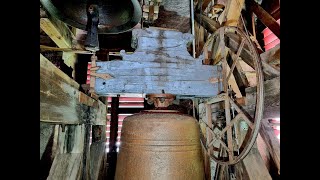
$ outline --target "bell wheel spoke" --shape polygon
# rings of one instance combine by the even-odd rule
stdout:
[[[244,46],[245,40],[246,39],[242,38],[241,41],[239,48],[236,55],[234,57],[231,55],[232,60],[233,58],[233,63],[228,74],[226,81],[228,82],[230,77],[231,77],[231,75],[233,72],[235,67],[238,62],[238,60]]]

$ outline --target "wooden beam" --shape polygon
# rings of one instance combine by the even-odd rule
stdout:
[[[71,180],[77,180],[81,179],[79,178],[81,173],[80,168],[81,170],[82,153],[68,153],[66,154],[57,154],[51,167],[50,173],[47,179],[48,180],[66,179]]]
[[[225,36],[226,46],[232,51],[236,52],[238,49],[240,44],[240,40],[239,36],[235,34],[227,33]],[[266,80],[274,78],[280,76],[280,72],[274,68],[263,61],[261,61],[262,65],[262,69],[264,74],[264,77]],[[251,53],[246,44],[245,44],[240,56],[244,62],[254,69],[253,58],[251,55]]]
[[[204,15],[197,13],[195,13],[195,20],[196,20],[198,24],[199,23],[207,30],[211,33],[213,33],[220,27],[221,27],[219,23],[215,21]]]
[[[106,117],[106,105],[99,101],[94,100],[91,108],[89,102],[92,101],[90,97],[85,95],[79,91],[79,84],[65,74],[42,55],[40,53],[40,121],[43,122],[59,124],[81,124],[85,122],[89,118],[90,124],[105,125]],[[82,99],[86,99],[86,102]]]
[[[58,143],[59,151],[55,158],[51,167],[50,172],[47,179],[50,180],[63,179],[74,180],[78,180],[81,178],[82,170],[83,153],[84,143],[85,125],[67,125],[64,127],[59,127],[59,132]]]
[[[260,134],[265,143],[270,154],[277,168],[279,173],[280,173],[280,145],[279,141],[276,136],[273,129],[267,121],[267,119],[263,119],[261,123]]]
[[[56,43],[58,47],[63,48],[71,48],[72,46],[72,42],[75,37],[71,31],[67,26],[66,24],[52,17],[49,18],[40,18],[40,26],[43,31]]]
[[[272,179],[267,168],[266,167],[262,158],[257,148],[256,142],[248,154],[243,160],[243,163],[249,178],[248,180],[272,180]]]
[[[253,0],[251,0],[251,8],[254,13],[263,24],[267,27],[280,39],[280,26],[272,16],[266,11],[257,3]]]
[[[276,118],[280,117],[280,77],[278,77],[271,80],[268,80],[264,82],[264,108],[263,119],[269,119]],[[256,87],[251,87],[246,89],[246,106],[244,106],[244,108],[249,114],[253,115],[255,109],[256,93]]]
[[[202,5],[202,11],[203,11],[207,8],[209,4],[212,0],[203,0]]]
[[[91,179],[95,179],[96,180],[101,176],[103,175],[105,164],[103,164],[107,153],[106,152],[106,145],[105,140],[103,141],[93,142],[90,147],[90,164],[89,169],[90,167],[90,173]]]
[[[80,49],[65,48],[53,47],[48,46],[44,45],[40,45],[40,50],[43,51],[63,51],[64,53],[66,52],[80,54],[93,54],[93,52],[88,51]],[[46,39],[41,40],[44,41],[46,41]]]
[[[226,20],[224,24],[227,26],[237,26],[238,24],[239,19],[241,14],[241,11],[244,5],[244,1],[246,0],[229,0],[227,4],[226,12]]]
[[[261,60],[265,62],[276,69],[276,70],[280,71],[280,44],[277,45],[271,49],[261,54],[260,53]]]

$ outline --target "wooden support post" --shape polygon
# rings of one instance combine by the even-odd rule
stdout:
[[[106,121],[106,105],[101,102],[102,101],[95,100],[79,91],[79,84],[65,74],[47,59],[42,55],[40,53],[40,121],[43,122],[57,124],[81,124],[87,121],[88,116],[90,118],[89,123],[97,125],[105,125]]]
[[[206,134],[207,136],[207,144],[208,144],[212,141],[213,137],[212,138],[212,133],[210,133],[211,130],[209,129],[213,129],[212,119],[212,115],[211,104],[206,104],[206,115],[208,127],[206,128],[207,130]],[[208,153],[209,155],[213,153],[212,148],[213,150],[212,146],[210,149],[210,147],[206,150],[208,150]]]
[[[266,166],[265,165],[263,160],[257,148],[257,145],[256,142],[248,154],[243,160],[243,163],[250,180],[259,180],[257,179],[266,180],[272,180],[272,179]]]
[[[270,154],[278,170],[278,171],[280,175],[280,144],[276,136],[275,136],[273,128],[270,126],[266,119],[263,119],[261,123],[260,134],[265,143]]]
[[[98,125],[100,126],[92,126],[92,143],[90,147],[90,175],[91,179],[98,180],[100,176],[100,179],[104,179],[101,177],[104,176],[106,164],[104,164],[104,160],[106,156],[105,157],[106,151],[106,126],[102,126]]]
[[[117,154],[116,149],[117,149],[116,144],[117,140],[118,122],[119,97],[112,97],[111,108],[111,112],[110,131],[109,149],[108,160],[109,165],[108,172],[108,178],[113,179],[115,175],[116,165],[117,158]]]
[[[75,180],[79,180],[81,176],[82,172],[82,163],[84,143],[84,125],[67,125],[64,127],[59,127],[59,152],[56,156],[51,167],[49,175],[47,179],[50,180],[62,179]]]
[[[84,127],[84,141],[83,150],[82,167],[82,180],[87,180],[91,178],[90,169],[90,137],[91,125],[89,124],[85,124]]]

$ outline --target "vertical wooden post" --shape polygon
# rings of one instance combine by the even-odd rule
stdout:
[[[211,104],[206,104],[206,113],[207,123],[208,125],[206,133],[207,135],[207,144],[208,144],[212,141],[213,137],[212,138],[212,133],[210,132],[213,127],[212,122],[212,115]],[[209,155],[212,154],[212,147],[209,147],[208,149],[208,153]]]
[[[119,97],[112,97],[111,108],[111,112],[110,131],[109,149],[108,160],[108,165],[109,163],[108,172],[108,179],[114,179],[116,167],[117,156],[116,147],[118,126],[118,121],[119,103]]]

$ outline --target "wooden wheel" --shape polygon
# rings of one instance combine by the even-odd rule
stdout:
[[[263,77],[260,57],[252,41],[242,30],[235,27],[226,26],[218,29],[210,38],[213,42],[212,45],[213,63],[222,69],[221,72],[222,79],[221,77],[223,87],[220,88],[220,94],[206,101],[206,107],[208,123],[213,125],[209,126],[207,137],[210,136],[210,140],[207,139],[206,146],[210,155],[218,164],[225,165],[230,165],[238,163],[241,160],[249,153],[257,137],[263,113]],[[256,103],[253,105],[255,110],[251,115],[237,102],[232,89],[230,86],[231,76],[232,80],[239,84],[239,79],[235,78],[234,74],[234,70],[240,66],[239,62],[240,56],[246,53],[250,55],[251,58],[243,60],[255,70],[255,83],[252,83],[251,86],[256,86]],[[221,108],[219,111],[221,115],[220,117],[211,117],[212,104]],[[240,126],[246,126],[247,130],[244,127],[242,134],[242,141],[239,142]],[[232,35],[233,42],[236,38],[237,49],[235,53],[235,43],[231,44],[230,41]],[[240,92],[244,94],[245,96],[245,91]]]

